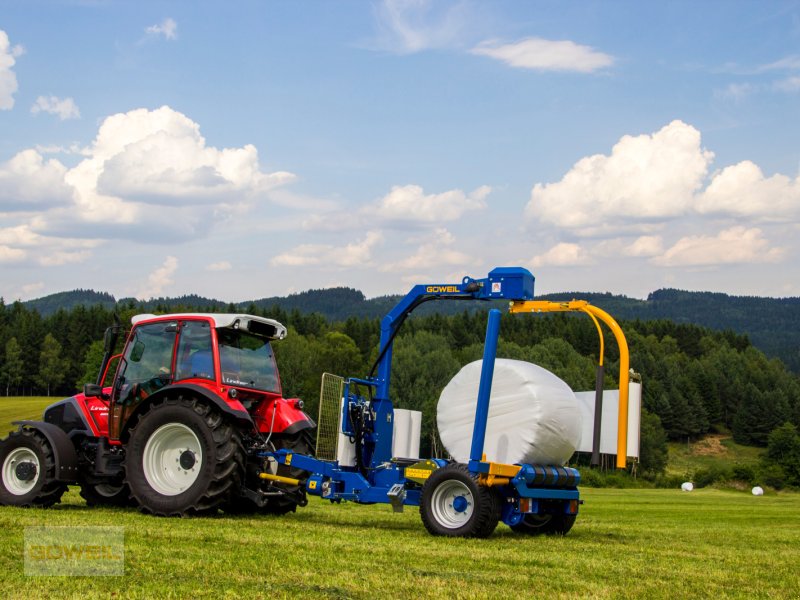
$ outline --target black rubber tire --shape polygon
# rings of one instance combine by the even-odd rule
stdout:
[[[488,537],[496,528],[501,515],[502,505],[498,492],[493,488],[479,485],[477,476],[470,473],[467,464],[452,463],[433,472],[423,486],[420,505],[420,515],[425,528],[433,535],[456,537],[470,537],[479,538]],[[436,506],[441,502],[440,497],[444,490],[442,486],[459,488],[469,492],[474,502],[467,520],[461,524],[447,523],[440,518],[441,508]]]
[[[243,474],[244,452],[241,438],[235,426],[228,422],[216,408],[194,398],[177,397],[173,399],[169,398],[148,408],[131,431],[124,462],[125,482],[129,487],[132,496],[143,511],[161,516],[177,516],[212,513],[230,498],[232,491],[239,488]],[[197,478],[188,489],[175,495],[166,495],[159,492],[150,485],[144,473],[143,460],[144,449],[152,434],[161,427],[173,423],[180,424],[189,428],[196,436],[201,446],[203,458]]]
[[[300,503],[297,498],[300,494],[304,499],[303,486],[296,486],[280,485],[295,496],[275,497],[270,498],[264,506],[259,507],[249,499],[240,496],[232,498],[225,508],[226,512],[237,514],[255,513],[277,515],[284,515],[290,512],[295,512]],[[289,435],[275,434],[270,441],[276,450],[285,449],[301,454],[310,456],[314,456],[314,439],[310,430],[306,429],[295,434]],[[275,474],[296,479],[301,479],[305,477],[306,471],[284,465],[279,465]]]
[[[117,484],[107,483],[95,484],[84,481],[80,481],[80,495],[89,507],[100,506],[112,506],[127,507],[136,505],[135,500],[131,498],[131,493],[127,484],[121,481]]]
[[[314,456],[314,440],[309,429],[305,429],[293,435],[280,436],[273,442],[277,450],[284,449],[290,450],[296,453],[310,456]],[[299,504],[295,496],[271,498],[261,510],[264,514],[284,515],[290,512],[295,512]],[[285,465],[279,465],[277,469],[277,475],[298,479],[304,479],[306,471]],[[289,491],[295,494],[302,494],[305,487],[301,486],[283,486]]]
[[[62,496],[67,489],[67,485],[54,480],[55,474],[55,466],[54,453],[46,437],[38,431],[33,429],[23,428],[21,431],[12,431],[5,440],[0,441],[0,469],[5,463],[6,459],[13,450],[24,447],[34,453],[43,468],[38,469],[35,476],[37,480],[29,492],[21,495],[15,494],[8,490],[5,480],[0,475],[0,505],[46,508],[60,502]]]
[[[565,514],[557,515],[552,514],[548,515],[524,515],[522,521],[516,525],[511,526],[511,529],[516,532],[528,535],[555,535],[562,536],[568,533],[576,521],[577,515],[569,515]]]

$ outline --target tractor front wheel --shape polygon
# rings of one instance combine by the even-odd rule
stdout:
[[[452,463],[433,472],[423,486],[420,505],[420,514],[424,525],[430,534],[457,537],[488,537],[494,530],[499,522],[502,506],[497,491],[492,488],[479,485],[476,475],[470,473],[466,464]]]
[[[139,420],[131,432],[124,465],[127,483],[133,496],[144,511],[163,516],[207,513],[216,510],[240,484],[243,471],[244,453],[239,433],[216,409],[203,402],[191,398],[165,399],[152,406]]]
[[[38,431],[31,429],[23,429],[19,431],[11,432],[8,437],[0,442],[0,504],[27,507],[48,507],[59,502],[67,486],[55,480],[55,466],[54,453],[46,437]]]

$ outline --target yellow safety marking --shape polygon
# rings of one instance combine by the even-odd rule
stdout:
[[[293,456],[292,454],[288,454],[286,457],[285,462],[286,466],[291,465],[292,457]]]
[[[309,482],[309,486],[308,486],[310,490],[315,490],[317,487],[317,480],[311,480],[313,481]]]
[[[405,477],[410,478],[427,479],[433,471],[431,470],[425,469],[405,468]]]

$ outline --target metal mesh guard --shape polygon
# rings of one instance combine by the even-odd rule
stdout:
[[[319,408],[319,417],[317,423],[316,459],[332,461],[337,460],[337,450],[339,434],[339,425],[341,404],[344,387],[344,378],[330,373],[324,373],[322,377]]]

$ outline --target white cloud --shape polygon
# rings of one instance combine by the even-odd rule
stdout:
[[[494,41],[485,41],[471,50],[471,54],[486,56],[499,60],[512,67],[543,71],[570,71],[589,73],[611,66],[614,62],[614,57],[586,46],[567,40],[553,40],[531,37],[516,42],[504,44]]]
[[[82,262],[89,258],[90,250],[102,243],[96,240],[76,238],[64,238],[44,236],[34,231],[31,225],[24,224],[0,229],[0,245],[5,251],[0,250],[0,256],[4,256],[6,261],[23,262],[32,266],[58,266],[70,263]]]
[[[61,99],[55,96],[39,96],[31,108],[31,113],[36,114],[44,112],[58,116],[60,120],[76,119],[80,118],[80,111],[72,98]]]
[[[793,180],[781,174],[765,177],[759,167],[751,161],[747,160],[728,167],[715,175],[703,193],[698,196],[696,207],[700,214],[719,214],[757,218],[765,220],[782,220],[800,215],[800,177]]]
[[[25,297],[31,297],[35,294],[39,293],[44,289],[45,285],[43,282],[36,282],[34,283],[26,284],[21,287],[22,291]]]
[[[457,188],[436,194],[426,194],[421,186],[410,184],[402,186],[393,186],[388,194],[358,210],[347,212],[342,211],[311,215],[303,221],[303,228],[312,231],[339,231],[361,229],[377,223],[384,227],[396,227],[405,228],[417,226],[429,226],[460,219],[466,212],[486,209],[486,198],[492,190],[489,186],[481,186],[469,194]]]
[[[323,244],[305,244],[299,245],[288,251],[272,258],[270,262],[271,266],[315,266],[319,265],[345,267],[363,267],[371,264],[373,247],[381,241],[383,235],[378,231],[369,231],[362,241],[352,243],[339,247]]]
[[[412,222],[431,222],[452,221],[458,219],[467,211],[482,209],[486,207],[485,199],[492,189],[487,186],[482,186],[468,195],[461,190],[456,189],[438,194],[425,194],[423,188],[417,185],[406,185],[396,186],[375,205],[367,208],[366,213],[389,221]]]
[[[430,49],[442,48],[456,45],[466,23],[466,5],[462,3],[452,4],[437,3],[426,0],[385,0],[376,6],[374,14],[379,35],[378,39],[369,44],[373,49],[388,51],[400,54],[408,54]]]
[[[791,55],[768,64],[761,66],[757,69],[759,72],[777,70],[800,70],[800,55]]]
[[[19,262],[25,259],[27,255],[26,251],[19,248],[15,248],[1,244],[0,245],[0,264],[5,263],[14,263]]]
[[[0,163],[0,211],[20,211],[39,210],[46,207],[66,204],[72,200],[73,189],[65,183],[67,168],[55,159],[45,160],[37,151],[30,149],[18,153],[5,163]]]
[[[228,261],[221,261],[209,264],[206,268],[206,270],[215,272],[220,271],[227,271],[232,269],[232,264]]]
[[[578,244],[562,242],[554,246],[544,253],[536,256],[531,260],[532,267],[551,266],[578,266],[590,264],[593,262],[590,255]]]
[[[623,255],[633,257],[651,257],[659,255],[663,252],[663,240],[661,236],[641,236],[632,243],[624,248],[622,252]]]
[[[0,110],[9,110],[13,108],[14,104],[14,95],[18,89],[18,85],[15,72],[12,69],[16,63],[16,59],[24,53],[23,47],[19,45],[12,47],[6,31],[0,30]]]
[[[688,236],[680,239],[661,256],[652,259],[652,263],[660,266],[677,267],[756,263],[770,263],[780,261],[786,252],[780,248],[769,248],[769,242],[763,237],[761,229],[755,228],[748,229],[742,226],[737,226],[722,231],[715,236]]]
[[[148,26],[145,30],[146,34],[154,36],[162,36],[168,40],[173,40],[177,39],[177,23],[170,17],[164,19],[161,23]]]
[[[139,299],[149,299],[163,295],[164,289],[174,282],[174,275],[178,267],[178,259],[173,256],[167,256],[163,264],[152,272],[148,277],[145,286],[135,295]]]
[[[612,229],[636,222],[656,222],[685,214],[690,209],[695,191],[700,190],[714,154],[702,148],[700,132],[691,126],[677,120],[651,135],[625,136],[613,147],[610,155],[595,155],[583,158],[558,182],[546,184],[536,183],[525,211],[528,217],[586,234],[601,224]]]
[[[791,93],[800,92],[800,76],[791,76],[781,80],[777,81],[773,83],[773,89],[777,91]]]
[[[456,239],[446,228],[439,228],[429,235],[426,235],[414,254],[397,262],[386,264],[380,267],[380,271],[413,270],[417,271],[428,269],[435,266],[453,266],[457,265],[474,266],[482,261],[477,261],[465,253],[455,248]]]

